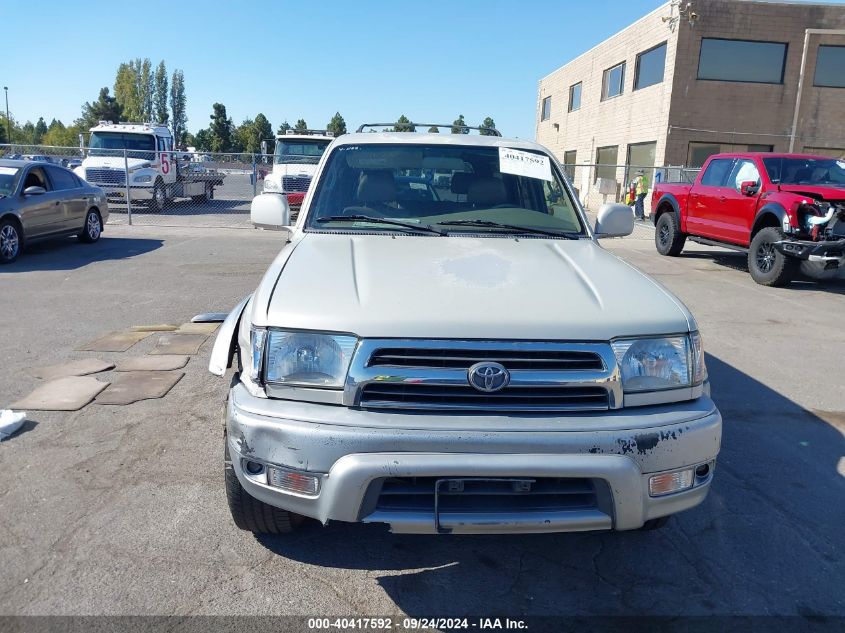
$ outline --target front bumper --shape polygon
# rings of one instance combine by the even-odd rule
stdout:
[[[130,195],[132,201],[148,201],[153,199],[153,187],[130,186]],[[126,197],[126,188],[122,187],[106,186],[94,183],[104,191],[108,200],[115,201],[125,201]]]
[[[782,254],[802,260],[825,263],[834,261],[839,266],[845,265],[845,239],[816,242],[800,240],[782,240],[774,243],[775,248]]]
[[[325,522],[330,520],[390,523],[393,532],[432,533],[439,531],[473,533],[546,532],[638,528],[647,520],[697,506],[707,495],[721,438],[721,416],[708,396],[690,402],[563,417],[465,416],[427,416],[361,411],[343,407],[254,398],[238,383],[230,392],[226,420],[228,446],[237,478],[250,495],[272,505]],[[397,478],[567,478],[594,483],[596,504],[588,507],[534,512],[439,512],[379,508],[378,497],[383,482]],[[287,467],[319,478],[319,493],[312,495],[290,493],[268,485],[265,478],[249,475],[243,466],[249,461],[268,466]],[[648,496],[649,475],[704,464],[712,465],[706,477],[696,477],[694,488],[661,497]],[[452,429],[442,430],[447,418]]]

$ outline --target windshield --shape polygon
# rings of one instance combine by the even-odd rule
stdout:
[[[526,233],[536,232],[584,234],[585,230],[553,161],[546,154],[493,147],[403,144],[395,145],[340,146],[331,153],[316,190],[307,224],[308,229],[378,230],[397,231],[396,226],[376,222],[381,218],[445,230],[450,234],[461,233],[512,235],[523,227]],[[361,220],[346,223],[341,216],[366,216],[376,221]],[[534,168],[522,167],[522,161],[534,163]]]
[[[297,139],[293,140],[277,140],[275,150],[275,164],[289,164],[293,163],[308,164],[317,164],[320,158],[331,141],[329,140],[314,140]]]
[[[772,183],[803,185],[845,185],[845,161],[829,158],[797,158],[767,157],[762,160]]]
[[[10,167],[0,166],[0,196],[10,196],[15,189],[17,184],[17,180],[21,170],[15,167]]]
[[[89,144],[89,156],[123,156],[123,149],[130,150],[129,157],[150,160],[155,158],[156,143],[154,135],[129,133],[107,132],[93,132],[90,137]]]

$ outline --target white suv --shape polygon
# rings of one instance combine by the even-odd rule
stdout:
[[[237,357],[226,413],[226,487],[232,516],[239,527],[256,532],[287,532],[304,516],[327,521],[388,523],[394,532],[431,533],[547,532],[660,527],[669,515],[698,505],[707,495],[720,445],[721,416],[710,397],[702,347],[695,320],[682,303],[659,284],[602,248],[596,237],[628,235],[634,226],[630,208],[613,204],[602,209],[593,230],[552,153],[532,142],[466,134],[362,133],[339,136],[322,158],[295,227],[289,227],[290,210],[283,196],[269,196],[252,210],[257,225],[287,227],[288,240],[256,289],[224,320],[212,353],[209,370],[222,376]]]

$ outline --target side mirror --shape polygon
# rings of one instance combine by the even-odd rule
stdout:
[[[30,186],[23,191],[23,195],[25,196],[42,195],[46,193],[46,191],[43,187],[37,186]]]
[[[751,196],[756,195],[759,189],[757,181],[742,181],[740,187],[740,191],[742,195]]]
[[[601,206],[598,213],[594,231],[597,237],[622,237],[632,234],[634,227],[634,218],[632,208],[626,205],[618,203],[608,203]]]
[[[289,229],[291,222],[291,216],[290,207],[287,196],[283,194],[269,193],[262,193],[253,198],[251,205],[251,221],[256,228],[276,230]]]

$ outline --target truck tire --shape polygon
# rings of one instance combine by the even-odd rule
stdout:
[[[304,517],[265,503],[249,495],[238,480],[231,462],[228,447],[228,442],[224,437],[226,444],[224,451],[224,472],[227,501],[231,515],[236,526],[240,529],[254,533],[275,534],[281,534],[290,533]]]
[[[771,287],[782,286],[790,282],[795,276],[798,266],[798,262],[792,258],[786,256],[774,249],[774,243],[783,239],[784,235],[780,227],[765,227],[758,232],[751,241],[748,253],[748,268],[752,278],[758,284]]]
[[[149,208],[153,211],[161,213],[164,209],[167,201],[166,190],[161,180],[156,180],[153,190],[152,197],[149,203]]]
[[[663,527],[669,522],[671,515],[665,516],[647,520],[639,530],[642,531],[651,531],[659,529]]]
[[[658,253],[665,256],[678,256],[681,252],[685,244],[686,239],[686,235],[681,232],[674,213],[670,212],[665,212],[660,215],[657,221],[655,232],[655,243]]]

